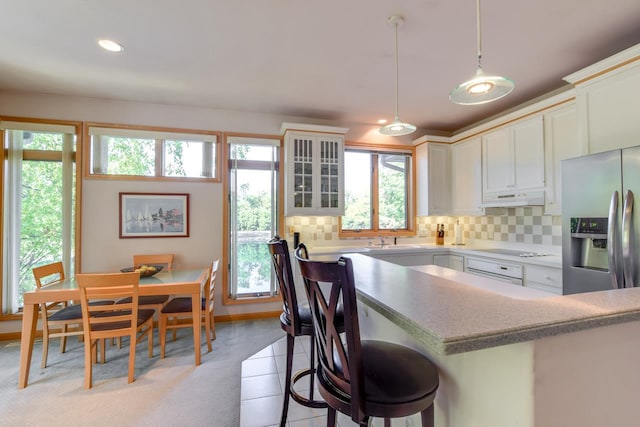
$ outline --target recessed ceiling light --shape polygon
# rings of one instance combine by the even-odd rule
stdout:
[[[107,39],[101,39],[99,40],[98,41],[98,45],[104,49],[111,52],[120,52],[124,51],[124,46],[123,46],[117,42]]]
[[[385,124],[387,123],[387,119],[379,119],[377,122],[377,123],[383,125],[381,124]]]

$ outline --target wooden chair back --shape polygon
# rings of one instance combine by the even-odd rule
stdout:
[[[299,310],[297,297],[287,241],[276,235],[267,243],[272,260],[273,265],[281,296],[283,300],[283,310],[286,314],[290,323],[293,336],[301,335],[301,322],[299,316]]]
[[[62,262],[58,261],[53,263],[33,268],[32,270],[37,288],[40,289],[42,286],[64,280],[65,278],[64,268]]]
[[[342,257],[337,261],[313,261],[306,258],[303,247],[298,247],[295,252],[308,296],[314,323],[319,365],[318,380],[321,386],[331,390],[337,389],[351,397],[351,416],[353,420],[363,420],[364,406],[364,376],[362,368],[362,353],[357,309],[355,285],[352,264],[349,258]],[[343,319],[337,314],[341,306],[343,310]],[[344,340],[340,337],[344,330]]]
[[[209,313],[213,313],[214,309],[215,297],[215,282],[217,277],[217,273],[219,264],[219,259],[216,259],[212,264],[210,270],[209,279],[205,282],[205,286],[203,290],[203,298],[205,298],[205,311],[202,315],[206,315]]]
[[[139,272],[129,273],[77,274],[76,279],[80,291],[83,316],[83,325],[86,339],[93,339],[108,338],[122,336],[133,336],[132,343],[136,341],[138,302]],[[112,301],[131,297],[131,301],[114,305]]]
[[[160,264],[164,266],[164,270],[172,270],[173,266],[174,258],[174,254],[140,254],[138,255],[133,255],[133,262],[134,266],[143,265],[156,264]]]

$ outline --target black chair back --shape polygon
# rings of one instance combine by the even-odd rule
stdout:
[[[337,261],[314,261],[304,258],[303,248],[298,248],[295,253],[304,282],[312,312],[319,363],[318,380],[321,386],[321,393],[326,400],[341,392],[351,397],[350,410],[352,420],[358,422],[364,418],[364,378],[362,364],[362,356],[353,269],[351,259],[342,257]],[[322,393],[322,389],[333,390],[333,393]],[[344,341],[339,334],[344,331]],[[343,310],[343,316],[336,314]]]
[[[283,299],[283,310],[292,329],[292,333],[296,336],[301,335],[301,330],[302,324],[300,320],[298,303],[287,241],[276,235],[267,243],[272,260],[276,277],[279,285],[280,293]]]

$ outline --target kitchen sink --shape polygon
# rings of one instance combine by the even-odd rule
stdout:
[[[406,249],[419,248],[421,247],[417,245],[405,244],[401,244],[397,245],[389,244],[382,245],[378,244],[379,245],[373,245],[365,247],[365,249],[374,251],[377,250],[399,250]]]

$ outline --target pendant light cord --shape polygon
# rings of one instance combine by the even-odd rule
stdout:
[[[478,63],[478,67],[479,71],[482,67],[481,66],[482,51],[481,53],[481,24],[480,11],[481,9],[480,4],[480,0],[477,0],[477,12],[476,16],[477,20],[477,51]]]
[[[394,22],[395,32],[395,121],[399,120],[399,114],[398,107],[399,103],[398,98],[399,97],[398,72],[398,21]]]

